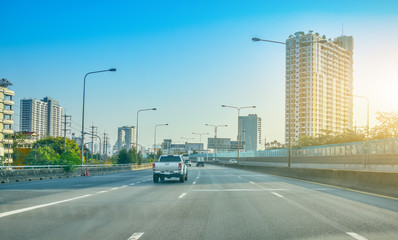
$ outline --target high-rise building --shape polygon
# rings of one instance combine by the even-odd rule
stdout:
[[[115,145],[114,150],[118,152],[119,151],[122,149],[127,149],[127,150],[131,148],[131,146],[135,145],[135,127],[133,126],[124,126],[118,128],[118,138]]]
[[[42,100],[30,99],[21,99],[20,106],[20,131],[24,132],[35,132],[40,140],[48,136],[57,137],[62,136],[62,108],[57,101],[47,97]]]
[[[13,117],[14,112],[13,110],[14,100],[13,102],[14,91],[7,88],[13,85],[8,80],[4,78],[0,80],[0,140],[0,157],[1,155],[0,163],[5,164],[12,163],[12,158],[11,154],[13,153],[12,143],[13,144],[12,136],[14,132],[11,127],[14,122]]]
[[[47,134],[50,136],[61,136],[62,134],[62,107],[59,106],[59,102],[55,100],[48,97],[45,97],[42,101],[46,103],[47,103],[47,113],[48,119],[47,130]]]
[[[243,141],[245,151],[257,151],[258,144],[259,145],[261,145],[261,118],[259,117],[255,114],[250,114],[247,116],[239,116],[239,135],[243,136],[241,140]]]
[[[285,141],[289,143],[289,136],[292,143],[298,140],[300,136],[317,136],[323,130],[328,130],[336,133],[340,133],[347,129],[352,129],[353,115],[353,38],[350,36],[343,36],[327,41],[325,36],[320,37],[318,33],[311,33],[297,32],[286,40],[286,97],[285,102],[286,106],[285,117]]]

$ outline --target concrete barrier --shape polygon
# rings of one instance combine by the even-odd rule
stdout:
[[[81,167],[80,167],[72,171],[66,171],[61,168],[54,168],[32,169],[24,169],[4,170],[0,170],[0,183],[20,182],[27,181],[41,180],[48,179],[67,178],[80,177],[84,175],[86,169],[88,169],[88,173],[91,175],[95,175],[108,174],[138,170],[151,168],[153,166],[150,164],[140,164],[142,165],[120,166],[108,166],[104,165],[103,167],[87,167],[83,171]]]
[[[390,172],[380,172],[347,170],[335,169],[324,169],[302,168],[273,167],[261,166],[253,166],[224,164],[224,166],[265,173],[281,176],[317,182],[342,187],[379,194],[396,197],[398,197],[398,173]]]

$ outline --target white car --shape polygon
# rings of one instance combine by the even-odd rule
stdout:
[[[230,159],[230,164],[237,164],[238,163],[237,160],[233,159]]]
[[[158,183],[160,181],[159,180],[163,182],[165,178],[170,179],[168,178],[176,177],[180,179],[180,182],[183,182],[187,180],[188,174],[188,170],[186,165],[184,161],[180,155],[163,155],[159,158],[158,162],[154,162],[153,165],[153,179],[154,183]]]

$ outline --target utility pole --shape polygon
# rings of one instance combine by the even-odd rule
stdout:
[[[266,150],[267,149],[266,144],[266,138],[264,138],[264,149]]]
[[[71,130],[66,128],[69,127],[70,127],[71,121],[70,123],[71,119],[71,115],[68,115],[64,114],[63,117],[63,121],[62,123],[64,127],[63,132],[64,130],[64,153],[66,150],[66,135],[68,131],[69,131]],[[68,120],[69,118],[69,122]]]
[[[107,156],[108,152],[108,147],[109,137],[107,133],[107,136],[105,140],[106,144],[105,143],[106,154]]]
[[[91,127],[91,136],[92,140],[91,144],[92,142],[91,151],[91,159],[93,159],[93,155],[94,151],[93,153],[94,147],[94,135],[96,134],[97,128],[97,126],[96,128],[93,124]]]
[[[106,137],[107,135],[104,131],[104,135],[103,140],[104,138],[103,147],[103,155],[106,155]]]

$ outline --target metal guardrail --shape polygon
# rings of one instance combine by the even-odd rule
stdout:
[[[67,167],[69,167],[69,165],[24,165],[22,166],[0,166],[0,170],[6,169],[4,170],[24,169],[61,169]],[[131,166],[133,167],[138,166],[136,167],[141,166],[143,167],[148,165],[149,167],[150,163],[143,163],[139,165],[137,164],[101,164],[83,165],[84,168],[95,168],[114,167],[127,167]],[[83,166],[81,165],[72,165],[77,168],[81,168]]]
[[[325,145],[308,147],[292,148],[292,157],[318,157],[341,156],[350,156],[363,155],[369,152],[370,155],[394,154],[398,154],[398,138],[392,138],[388,139],[372,140],[368,142],[359,142],[345,143],[329,145]],[[280,149],[273,149],[257,151],[240,152],[240,157],[244,158],[263,157],[288,157],[288,149],[284,148]],[[236,158],[238,152],[217,152],[217,158]],[[192,157],[206,157],[206,154],[193,154]],[[215,158],[215,153],[208,153],[209,160]],[[369,151],[367,151],[367,143],[369,147]]]

